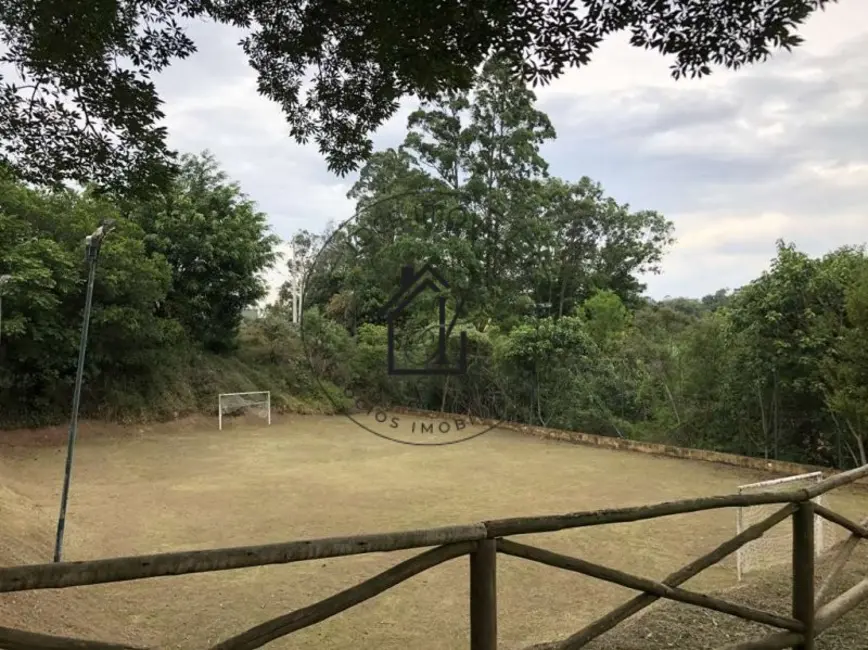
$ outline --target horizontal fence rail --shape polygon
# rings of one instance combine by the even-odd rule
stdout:
[[[12,568],[0,568],[0,592],[63,588],[186,574],[220,571],[371,553],[431,547],[446,544],[486,539],[486,530],[483,524],[345,537],[337,537],[255,546],[180,552],[89,561],[20,566]]]
[[[63,588],[208,572],[409,549],[429,549],[377,575],[314,604],[266,621],[213,646],[210,650],[251,650],[327,619],[372,598],[422,572],[462,556],[470,557],[470,650],[497,650],[496,557],[500,553],[582,574],[642,592],[566,639],[533,647],[537,650],[572,650],[581,648],[661,598],[724,613],[783,630],[759,640],[727,646],[724,650],[772,650],[778,648],[814,649],[814,639],[848,612],[868,600],[868,577],[830,602],[831,587],[861,539],[868,538],[868,518],[858,523],[812,501],[815,497],[868,476],[868,465],[831,476],[809,487],[789,491],[717,496],[624,508],[577,512],[559,515],[492,520],[468,525],[357,536],[317,539],[256,546],[166,553],[142,556],[0,568],[0,593]],[[657,581],[503,538],[510,536],[644,520],[708,510],[780,503],[782,508],[662,580]],[[789,517],[793,524],[793,605],[791,615],[776,614],[681,588],[681,584],[740,549]],[[135,646],[63,637],[0,627],[0,650],[144,650]],[[814,591],[814,518],[819,516],[847,529],[851,535],[838,549],[824,582]]]

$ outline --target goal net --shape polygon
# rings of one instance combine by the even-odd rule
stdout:
[[[754,570],[790,562],[792,558],[792,521],[788,518],[767,531],[759,538],[744,545],[736,553],[738,581],[742,579],[743,575]],[[743,485],[739,487],[739,494],[750,494],[793,490],[806,487],[823,479],[822,472],[809,473]],[[737,530],[739,534],[751,526],[760,522],[780,509],[786,504],[765,504],[738,508],[737,517]],[[830,547],[827,527],[823,518],[815,516],[815,548],[818,555]],[[823,505],[823,495],[813,498],[814,504]]]
[[[266,419],[267,424],[271,425],[270,391],[261,391],[257,392],[246,392],[218,394],[218,426],[222,431],[225,416],[236,416],[249,413]]]

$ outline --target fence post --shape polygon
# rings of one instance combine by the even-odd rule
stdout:
[[[793,579],[792,610],[793,617],[805,624],[805,640],[803,644],[793,646],[794,650],[815,650],[814,631],[815,608],[814,601],[815,553],[815,518],[814,505],[810,500],[798,504],[798,508],[793,515],[793,536],[792,575]]]
[[[497,551],[495,539],[483,539],[478,542],[478,546],[470,555],[470,650],[496,650],[497,644],[496,564]]]

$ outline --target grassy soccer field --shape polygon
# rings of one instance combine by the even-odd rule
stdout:
[[[76,451],[64,560],[79,560],[197,548],[220,547],[467,523],[484,519],[633,505],[735,491],[737,485],[769,477],[723,466],[570,445],[497,429],[460,445],[417,448],[382,440],[341,417],[275,417],[273,425],[232,423],[218,433],[215,419],[144,428],[85,425]],[[200,648],[348,587],[419,551],[410,551],[63,590],[0,594],[0,625],[168,648]],[[468,563],[464,557],[423,574],[365,604],[271,645],[278,648],[406,650],[466,648],[468,621]],[[50,561],[65,453],[63,429],[0,434],[0,565]],[[735,511],[728,510],[527,537],[528,542],[657,579],[735,534]],[[498,579],[501,647],[516,648],[569,634],[634,593],[576,575],[500,556]],[[735,582],[733,562],[708,570],[689,586],[717,589]],[[865,497],[843,493],[829,503],[844,513],[865,512]]]

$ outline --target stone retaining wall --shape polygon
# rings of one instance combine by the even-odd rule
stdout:
[[[790,475],[821,471],[825,474],[834,474],[840,471],[833,468],[751,457],[709,450],[693,449],[616,437],[604,436],[523,424],[519,423],[472,418],[472,424],[494,426],[498,428],[520,432],[542,438],[611,449],[723,464],[782,475]],[[402,408],[389,409],[395,412],[431,418],[466,418],[466,416]],[[868,479],[860,479],[855,483],[868,487]]]

